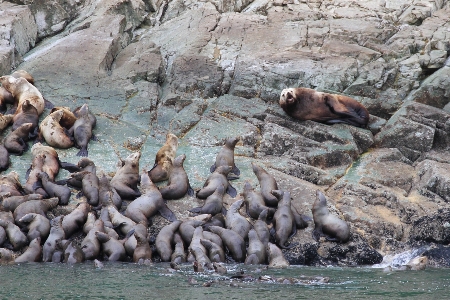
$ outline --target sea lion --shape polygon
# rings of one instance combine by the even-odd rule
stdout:
[[[343,95],[325,93],[316,91],[308,88],[290,88],[282,90],[280,97],[279,102],[282,109],[290,116],[299,120],[310,120],[327,124],[344,123],[359,127],[366,127],[369,120],[369,114],[366,108],[360,103],[354,99]]]
[[[99,202],[102,206],[106,206],[112,203],[112,204],[116,206],[117,209],[120,209],[122,205],[122,200],[120,196],[115,189],[111,186],[110,181],[106,175],[102,173],[102,177],[99,180]]]
[[[175,233],[173,237],[173,241],[175,245],[174,250],[171,256],[171,262],[173,263],[180,264],[186,262],[186,256],[184,247],[184,243],[181,237],[178,233]]]
[[[132,229],[127,235],[124,240],[120,241],[112,237],[105,233],[99,232],[95,232],[97,238],[102,244],[102,250],[104,254],[108,257],[108,261],[124,261],[126,257],[126,252],[123,244],[130,236],[134,234],[134,232]]]
[[[6,264],[12,262],[14,259],[14,252],[8,249],[4,248],[0,248],[0,265],[2,264]]]
[[[209,221],[208,219],[204,225],[203,223],[203,228],[206,230],[208,230],[209,226],[214,226],[225,227],[225,219],[223,214],[221,213],[219,214],[217,214],[209,218]],[[225,213],[226,215],[226,212]]]
[[[139,160],[141,156],[141,152],[136,152],[131,154],[122,162],[122,166],[119,168],[114,176],[111,180],[110,185],[115,189],[122,199],[134,199],[137,197],[141,196],[141,194],[137,187],[140,179],[139,172]]]
[[[0,219],[4,220],[5,221],[9,221],[13,223],[14,223],[14,217],[12,212],[8,212],[2,211],[0,209]]]
[[[196,261],[198,265],[196,266],[200,268],[200,270],[204,270],[204,268],[211,269],[213,268],[212,264],[205,251],[199,247],[195,246],[196,247],[189,247],[189,251],[195,258],[195,263]]]
[[[213,265],[215,272],[221,275],[227,274],[227,269],[222,265],[215,262],[213,262]]]
[[[37,130],[39,118],[38,112],[35,106],[32,105],[29,100],[27,100],[22,104],[22,108],[20,112],[20,113],[14,115],[13,119],[13,123],[12,130],[15,130],[25,123],[32,123],[32,128],[31,128],[29,137],[34,138],[38,132],[34,132]]]
[[[200,240],[205,238],[204,237],[203,233],[204,233],[202,226],[197,226],[199,227],[196,227],[193,234],[192,239],[188,248],[189,249],[195,247],[196,247],[202,250],[202,251],[206,256],[206,248],[201,244]]]
[[[94,224],[97,219],[94,213],[93,212],[89,212],[87,216],[86,222],[84,223],[83,228],[83,232],[86,234],[93,228]]]
[[[15,209],[13,214],[16,224],[22,228],[27,225],[19,220],[29,213],[36,213],[46,217],[47,211],[54,209],[58,204],[59,198],[48,198],[50,199],[36,200],[30,200],[21,204]]]
[[[0,226],[4,228],[9,241],[13,247],[13,251],[17,251],[21,249],[25,246],[28,245],[28,240],[24,233],[21,231],[19,227],[12,222],[8,220],[0,219]]]
[[[10,75],[13,76],[15,78],[20,78],[20,77],[25,79],[30,83],[33,85],[34,85],[34,80],[33,76],[26,71],[24,70],[16,70]]]
[[[254,173],[257,177],[260,185],[261,193],[263,197],[266,204],[267,205],[272,207],[276,207],[278,204],[278,199],[273,195],[271,193],[272,190],[278,190],[278,187],[275,178],[265,170],[261,167],[253,163],[251,163],[252,167]]]
[[[50,222],[47,217],[34,213],[29,213],[25,215],[20,219],[21,224],[22,223],[29,223],[28,228],[27,238],[31,241],[38,237],[40,237],[41,241],[45,241],[47,238],[50,232],[50,228],[51,228]]]
[[[312,218],[303,214],[298,213],[297,209],[291,204],[291,208],[294,218],[297,230],[298,229],[303,229],[308,227],[308,222],[313,220],[312,219]]]
[[[246,251],[245,242],[241,236],[232,230],[227,229],[216,226],[210,226],[209,229],[210,231],[219,235],[223,241],[224,244],[231,254],[232,258],[238,263],[240,262],[244,262],[246,255]]]
[[[11,93],[6,90],[5,88],[1,87],[0,88],[0,110],[1,112],[5,112],[7,109],[7,104],[10,104],[15,105],[16,103],[14,98]]]
[[[66,215],[62,221],[62,225],[61,225],[64,231],[67,238],[70,238],[72,234],[76,232],[78,230],[83,226],[87,219],[88,213],[90,209],[90,205],[86,202],[82,202],[77,205],[77,206],[72,212]]]
[[[48,196],[47,192],[43,189],[42,185],[38,184],[39,178],[38,179],[38,174],[42,172],[44,167],[45,161],[45,154],[40,154],[32,158],[32,163],[30,167],[27,172],[26,177],[27,180],[24,186],[24,190],[29,194],[40,194],[44,197],[48,197]]]
[[[99,219],[95,221],[95,222],[92,229],[91,229],[81,243],[81,248],[83,252],[85,255],[85,259],[88,260],[92,260],[97,258],[100,252],[101,246],[99,241],[97,238],[96,232],[100,232],[105,233],[104,226],[104,224],[102,220]]]
[[[151,170],[149,171],[149,175],[152,181],[156,183],[157,182],[163,181],[168,179],[172,168],[172,163],[175,157],[178,146],[178,138],[174,134],[168,133],[166,136],[166,141],[164,145],[159,149],[156,155],[155,163]]]
[[[269,268],[285,268],[289,266],[289,262],[285,259],[283,254],[281,250],[274,244],[270,243],[269,242],[266,250],[267,250],[268,259],[269,263]]]
[[[249,230],[253,227],[248,220],[239,213],[239,209],[243,206],[244,202],[242,199],[238,200],[231,205],[227,212],[225,222],[227,229],[233,230],[241,236],[243,240],[247,240]]]
[[[262,242],[261,242],[257,233],[254,229],[251,229],[248,234],[249,240],[249,245],[247,251],[247,256],[245,262],[245,264],[262,264],[266,262],[266,248]]]
[[[42,253],[41,238],[37,237],[31,241],[28,248],[26,249],[24,253],[15,259],[15,263],[34,262],[39,262],[41,259]]]
[[[295,246],[297,244],[293,244],[286,246],[288,239],[296,233],[297,227],[295,223],[295,219],[291,209],[291,202],[290,193],[287,191],[275,190],[271,192],[279,199],[278,207],[275,213],[272,221],[275,232],[275,239],[276,243],[280,248],[285,249],[289,249]]]
[[[63,114],[59,122],[60,125],[66,129],[69,130],[72,128],[77,118],[70,109],[71,108],[65,107],[54,107],[51,111],[50,113],[52,113],[58,110],[62,110],[63,112]]]
[[[339,242],[346,243],[350,238],[350,231],[349,227],[347,223],[336,216],[332,215],[329,211],[327,207],[327,201],[324,195],[321,191],[317,190],[317,196],[312,208],[313,219],[315,224],[315,228],[312,234],[313,237],[317,242],[321,236],[325,236],[326,240]]]
[[[11,114],[7,114],[5,115],[0,113],[0,132],[4,130],[4,129],[8,127],[8,126],[11,122],[12,121],[14,116]],[[1,86],[0,88],[1,90]],[[1,98],[1,94],[0,96]]]
[[[134,234],[137,244],[135,249],[133,253],[133,262],[141,264],[145,264],[151,262],[152,260],[152,252],[147,236],[140,233],[141,232],[135,231]]]
[[[45,107],[45,101],[42,95],[39,91],[34,85],[30,83],[24,78],[15,78],[12,76],[0,76],[0,82],[5,89],[13,95],[18,104],[15,114],[20,114],[22,107],[22,103],[29,100],[32,105],[36,107],[40,116],[43,112]]]
[[[74,170],[78,171],[78,167],[71,163],[66,162],[62,162],[59,158],[58,154],[54,148],[50,146],[45,146],[38,142],[33,145],[31,149],[32,155],[34,157],[41,154],[45,154],[45,160],[43,168],[43,172],[47,173],[51,181],[54,181],[56,176],[59,172],[60,168],[62,168],[70,172],[74,172]]]
[[[195,228],[204,224],[206,222],[203,220],[184,220],[180,225],[178,230],[183,240],[186,244],[190,244],[195,230]]]
[[[144,170],[141,176],[141,181],[140,185],[143,192],[141,196],[133,201],[128,205],[124,215],[138,223],[142,223],[147,226],[148,222],[148,219],[155,215],[158,212],[166,219],[172,222],[177,219],[173,212],[169,209],[165,203],[159,190],[149,177],[148,172]]]
[[[84,157],[79,160],[77,164],[73,169],[68,171],[72,173],[74,172],[78,172],[87,171],[92,173],[93,174],[97,174],[96,171],[96,167],[94,162],[88,158]],[[79,189],[83,188],[82,187],[82,177],[79,181],[77,178],[71,177],[69,179],[63,180],[57,183],[66,184],[68,184],[66,185]]]
[[[236,190],[228,181],[228,175],[231,170],[231,166],[218,166],[212,174],[210,174],[205,183],[202,189],[197,192],[197,198],[204,199],[213,194],[220,185],[223,185],[224,188],[229,195],[234,198],[237,194]]]
[[[10,132],[5,138],[3,142],[4,147],[7,149],[10,154],[21,156],[24,152],[28,150],[29,147],[27,141],[28,141],[29,133],[31,132],[33,124],[31,123],[24,123],[15,130]]]
[[[267,225],[267,220],[268,210],[266,209],[259,214],[258,220],[254,221],[253,228],[257,233],[260,240],[264,245],[266,247],[270,240],[270,232]]]
[[[88,111],[88,115],[91,125],[92,128],[95,128],[96,126],[96,120],[97,122],[95,115]],[[76,118],[80,118],[81,116],[80,111],[82,107],[83,106],[79,106],[72,111],[74,115]]]
[[[49,145],[53,147],[64,149],[70,148],[74,145],[73,138],[69,134],[67,130],[58,123],[62,117],[64,113],[62,110],[58,110],[48,115],[40,124],[39,127],[40,140],[44,139],[47,143]]]
[[[174,233],[178,230],[179,227],[182,222],[178,220],[163,227],[160,231],[156,238],[155,244],[157,252],[160,255],[161,261],[166,262],[170,261],[173,252],[172,247],[172,242]]]
[[[203,206],[191,209],[190,212],[194,213],[215,215],[224,212],[223,202],[223,198],[225,190],[223,185],[219,185],[213,194],[212,194],[207,197]]]
[[[226,140],[224,145],[219,152],[216,157],[215,165],[214,163],[210,168],[210,172],[213,173],[217,167],[222,166],[231,166],[232,168],[230,172],[238,176],[240,175],[240,171],[236,166],[234,160],[234,150],[236,145],[239,140],[239,137],[234,137]]]
[[[267,207],[265,204],[264,198],[260,192],[254,190],[250,183],[247,181],[244,185],[244,189],[242,194],[246,205],[247,215],[257,220],[259,216],[263,210],[268,209],[268,217],[270,218],[275,214],[275,209]]]
[[[69,202],[71,194],[71,190],[66,186],[63,185],[59,185],[55,183],[50,181],[48,174],[44,172],[41,172],[36,175],[42,184],[43,187],[47,194],[51,197],[57,197],[59,200],[59,205],[67,205]]]
[[[424,270],[426,267],[428,263],[428,258],[425,256],[419,256],[410,260],[405,266],[410,270]]]
[[[168,200],[179,199],[186,195],[193,196],[195,191],[190,186],[188,177],[185,170],[184,171],[183,165],[186,155],[184,154],[177,157],[173,160],[173,164],[172,169],[169,176],[169,181],[167,186],[160,189],[160,191],[164,199]]]
[[[89,204],[95,207],[99,204],[99,180],[96,174],[86,171],[80,171],[82,172],[73,173],[71,174],[71,178],[76,178],[77,182],[81,180],[82,184],[82,189],[81,194],[85,196]]]
[[[87,147],[89,140],[96,139],[92,132],[92,124],[89,115],[89,109],[87,104],[84,104],[78,112],[78,118],[75,122],[73,126],[69,131],[69,134],[73,136],[76,144],[80,150],[77,154],[77,156],[88,156],[88,152]]]
[[[28,194],[30,195],[18,196],[12,196],[4,198],[2,202],[2,207],[4,211],[12,211],[12,212],[21,204],[27,201],[32,200],[42,200],[43,196],[40,194]]]
[[[124,245],[126,252],[129,256],[133,257],[134,251],[137,246],[137,241],[134,233],[124,242]],[[133,232],[138,234],[142,236],[148,237],[147,227],[146,227],[142,224],[138,223],[140,224],[134,224],[131,228],[125,235],[129,234],[127,233],[133,231]],[[123,229],[124,227],[120,228]],[[120,231],[123,232],[124,230]]]
[[[131,230],[132,230],[137,223],[135,222],[131,219],[121,214],[114,205],[110,204],[108,207],[108,211],[111,222],[115,228],[116,228],[124,235],[125,235]],[[147,228],[146,226],[143,227]]]
[[[209,240],[204,239],[200,239],[201,244],[204,246],[207,251],[208,255],[209,258],[211,262],[225,262],[225,253],[222,247],[213,242]]]
[[[8,192],[10,196],[21,196],[25,194],[25,192],[19,180],[19,177],[17,173],[18,172],[12,171],[6,175],[2,175],[0,178],[0,193],[4,194]]]
[[[6,240],[7,238],[6,232],[4,228],[0,226],[0,245],[1,247]]]
[[[85,257],[84,253],[80,247],[73,241],[63,240],[64,241],[59,241],[62,247],[63,253],[63,262],[66,263],[70,264],[81,263],[85,261]]]
[[[10,158],[8,150],[2,145],[4,144],[0,144],[0,172],[4,171],[8,169],[10,165]]]

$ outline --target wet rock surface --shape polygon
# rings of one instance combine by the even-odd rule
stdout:
[[[449,99],[450,5],[448,1],[312,1],[240,1],[238,5],[227,1],[147,1],[133,0],[93,1],[80,1],[3,1],[0,5],[0,75],[9,74],[16,69],[25,69],[34,76],[38,88],[46,99],[59,106],[77,107],[86,102],[97,118],[95,133],[100,141],[89,143],[89,156],[104,173],[113,176],[118,160],[137,150],[142,152],[140,167],[150,169],[168,131],[177,134],[180,143],[177,154],[186,154],[185,168],[193,189],[201,188],[226,137],[239,136],[240,140],[235,149],[235,160],[242,173],[232,184],[241,193],[245,180],[259,188],[250,163],[257,162],[276,178],[280,189],[291,191],[293,207],[310,217],[317,188],[326,193],[329,211],[350,223],[352,237],[348,243],[316,242],[312,237],[313,223],[299,232],[289,241],[300,243],[295,248],[283,251],[291,264],[321,265],[326,264],[351,265],[379,263],[381,255],[403,251],[423,243],[434,243],[439,250],[448,244],[448,213],[450,194],[450,117]],[[340,124],[330,126],[310,121],[300,122],[288,117],[277,104],[282,88],[302,86],[353,97],[365,105],[372,116],[367,130]],[[188,210],[204,202],[187,196],[167,203],[179,219],[189,216]],[[23,185],[31,156],[29,152],[20,157],[12,157],[10,170],[16,170]],[[78,162],[77,149],[57,150],[62,161]],[[150,230],[155,236],[167,221],[157,215]],[[57,216],[61,210],[71,210],[80,200],[73,193],[69,207],[54,210]],[[224,198],[226,208],[239,198]],[[68,172],[62,171],[58,177],[65,178]]]

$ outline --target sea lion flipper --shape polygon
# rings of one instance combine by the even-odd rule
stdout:
[[[60,166],[61,168],[66,170],[70,172],[71,173],[77,172],[81,171],[79,167],[76,165],[68,162],[64,162],[60,161]]]
[[[227,189],[226,193],[230,195],[233,199],[234,198],[237,196],[237,190],[230,184],[229,183]]]
[[[234,166],[232,170],[231,169],[231,173],[232,173],[238,176],[240,175],[240,171],[239,168],[236,167],[238,166]]]
[[[82,197],[83,196],[84,196],[83,192],[81,191],[77,193],[76,197],[77,199]]]
[[[49,109],[53,109],[54,108],[54,104],[46,99],[44,97],[44,104],[45,108]]]
[[[83,146],[77,154],[77,156],[88,157],[88,153],[87,146]]]
[[[32,187],[34,191],[35,191],[40,188],[44,189],[45,190],[41,182],[41,180],[40,182],[39,180],[35,182]]]
[[[26,180],[28,180],[30,173],[32,169],[32,165],[30,165],[30,166],[27,170],[25,176]]]
[[[239,176],[234,176],[229,174],[227,177],[227,180],[232,181],[232,180],[236,180],[240,178]]]
[[[333,242],[339,242],[341,241],[337,238],[328,236],[329,235],[325,235],[325,239],[328,241]]]
[[[318,230],[316,227],[312,232],[312,236],[315,241],[317,242],[319,241],[321,234],[322,236],[321,230]]]
[[[60,185],[66,185],[68,180],[69,179],[61,179],[63,180],[59,180],[55,182],[55,184]]]
[[[188,186],[187,194],[192,197],[195,195],[195,192],[190,185],[189,183]]]
[[[194,208],[188,211],[190,212],[198,214],[202,213],[201,212],[202,207],[198,207]]]
[[[98,137],[96,135],[92,133],[91,138],[91,140],[95,141],[99,141]]]
[[[361,116],[351,107],[346,106],[340,102],[334,97],[330,95],[326,95],[324,97],[325,99],[325,103],[329,108],[332,113],[346,117],[355,118],[358,120],[362,120]],[[353,125],[361,125],[356,123],[351,120],[338,120],[345,123],[349,123]],[[339,121],[337,120],[329,120],[332,121]]]
[[[163,217],[171,222],[173,222],[177,220],[177,219],[174,213],[168,208],[166,204],[165,204],[160,207],[159,212],[161,215]]]
[[[216,167],[216,166],[214,163],[210,168],[210,173],[213,173],[215,171]]]

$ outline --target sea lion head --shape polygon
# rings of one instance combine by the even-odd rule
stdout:
[[[58,110],[50,114],[51,118],[56,121],[59,122],[61,119],[64,113],[64,111],[62,110]]]
[[[6,75],[0,77],[0,83],[1,83],[3,88],[4,88],[14,96],[13,92],[15,88],[17,80],[17,79],[12,76],[8,75]]]
[[[31,123],[25,123],[21,125],[14,131],[19,135],[22,136],[28,136],[31,131],[33,127],[33,124]]]
[[[88,115],[89,111],[88,103],[87,105],[86,103],[82,105],[78,112],[79,117],[81,117],[87,115]]]
[[[125,160],[125,163],[129,162],[130,163],[135,163],[139,162],[139,160],[141,156],[141,152],[139,151],[134,153],[133,153],[128,156]]]
[[[280,106],[284,109],[290,106],[295,105],[296,99],[296,89],[294,88],[287,88],[289,89],[284,89],[281,93],[279,101]]]
[[[178,140],[177,136],[171,133],[167,133],[166,138],[166,143],[172,146],[177,147],[178,145]]]
[[[316,200],[314,204],[314,206],[325,206],[327,205],[327,201],[325,195],[319,190],[317,190],[316,195],[317,196]]]
[[[244,187],[243,190],[244,188],[244,193],[247,192],[254,190],[250,182],[249,181],[245,181]]]
[[[94,162],[88,158],[84,157],[80,159],[77,165],[78,165],[79,168],[85,168],[85,167],[94,165]]]
[[[27,80],[30,83],[34,85],[34,79],[31,74],[24,70],[18,70],[14,72],[10,75],[16,78],[23,78]]]
[[[183,164],[186,158],[186,156],[187,155],[183,154],[177,157],[173,160],[173,166],[178,167],[184,166],[183,165]]]
[[[22,105],[22,111],[27,112],[36,112],[36,115],[38,111],[37,110],[35,106],[31,104],[29,100],[26,100]]]
[[[235,149],[234,148],[239,140],[239,137],[233,137],[228,139],[227,139],[225,143],[225,145],[231,149]]]

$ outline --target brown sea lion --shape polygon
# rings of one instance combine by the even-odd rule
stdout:
[[[178,233],[175,233],[173,237],[173,241],[175,245],[174,250],[171,256],[171,262],[173,263],[180,264],[186,262],[186,256],[184,247],[184,243],[181,237]]]
[[[199,226],[195,228],[190,244],[188,248],[196,247],[202,250],[202,252],[206,255],[207,252],[205,247],[201,244],[200,240],[205,238],[203,234],[204,232],[202,227],[200,226]]]
[[[130,236],[134,234],[134,230],[131,230],[124,239],[120,241],[113,237],[112,237],[105,233],[100,232],[96,232],[97,239],[102,243],[102,250],[104,254],[108,257],[108,261],[124,261],[126,257],[126,252],[124,247],[124,243]]]
[[[177,157],[173,160],[173,166],[169,176],[169,181],[167,186],[160,189],[160,191],[164,199],[168,200],[179,199],[183,197],[187,194],[190,196],[194,196],[194,191],[190,186],[188,177],[185,170],[184,171],[183,165],[186,155],[184,154]]]
[[[5,193],[9,193],[11,197],[12,196],[21,196],[25,194],[25,192],[19,180],[19,177],[17,173],[18,172],[12,171],[6,175],[2,175],[0,178],[0,193],[4,194]]]
[[[152,259],[152,252],[147,236],[142,234],[135,230],[134,234],[137,244],[135,249],[133,253],[133,262],[141,264],[151,263]]]
[[[22,103],[22,108],[20,112],[20,113],[14,115],[13,119],[13,123],[12,130],[15,130],[25,123],[32,123],[32,127],[30,131],[30,138],[36,137],[39,118],[38,112],[35,106],[32,105],[29,100],[26,100],[26,101]]]
[[[77,146],[80,150],[77,154],[77,156],[83,156],[87,157],[88,155],[87,145],[91,139],[96,139],[92,132],[92,125],[89,114],[89,109],[87,104],[84,104],[78,112],[78,118],[75,122],[73,126],[69,131],[69,135],[73,135],[75,142]]]
[[[331,214],[330,213],[327,207],[327,201],[323,193],[318,190],[317,192],[317,196],[312,208],[312,212],[315,225],[315,228],[312,234],[313,238],[318,242],[321,236],[325,236],[326,240],[339,242],[346,243],[350,238],[350,230],[348,224],[343,220]]]
[[[196,266],[201,270],[198,270],[198,271],[206,269],[213,269],[213,268],[212,264],[205,251],[199,247],[195,246],[196,247],[189,247],[189,252],[195,257],[195,261],[198,265]]]
[[[28,194],[30,195],[18,196],[12,196],[4,198],[2,202],[2,209],[5,211],[13,211],[21,204],[27,201],[32,200],[42,200],[44,197],[40,194]]]
[[[270,240],[270,232],[267,225],[267,220],[268,210],[263,210],[265,211],[262,211],[258,218],[259,219],[255,221],[253,225],[253,228],[257,233],[260,240],[264,245],[266,247]]]
[[[97,174],[96,171],[96,167],[94,162],[88,158],[84,157],[79,160],[77,164],[73,170],[68,170],[71,172],[78,172],[87,171],[92,173],[93,174]],[[79,181],[77,178],[71,177],[68,179],[60,181],[61,184],[65,184],[65,183],[69,186],[79,189],[83,188],[82,187],[82,177]]]
[[[26,249],[24,253],[15,259],[15,263],[33,262],[37,262],[41,261],[42,254],[41,237],[37,237],[31,241],[28,248]]]
[[[0,76],[0,82],[5,89],[13,95],[18,104],[15,114],[20,113],[22,108],[22,103],[29,100],[32,105],[35,106],[38,111],[38,114],[41,115],[44,110],[45,106],[45,102],[43,96],[35,86],[27,81],[25,78],[15,78],[12,76]]]
[[[136,152],[131,154],[122,162],[122,166],[119,168],[114,176],[111,180],[110,185],[115,189],[122,199],[134,199],[140,196],[141,194],[137,187],[140,179],[139,172],[139,160],[141,156],[141,152]]]
[[[224,185],[223,186],[225,190],[230,196],[234,198],[237,194],[236,190],[228,181],[228,175],[231,170],[231,166],[218,166],[212,174],[210,174],[206,181],[202,189],[197,192],[197,198],[204,199],[213,194],[220,185]]]
[[[3,264],[5,264],[13,262],[14,258],[14,252],[8,249],[4,248],[0,248],[0,265]]]
[[[40,237],[41,241],[45,241],[47,238],[50,232],[51,224],[50,226],[50,222],[46,217],[39,214],[33,213],[29,213],[25,215],[20,219],[20,222],[25,223],[29,223],[28,228],[27,238],[31,241],[38,237]]]
[[[369,120],[369,114],[366,108],[360,103],[354,99],[343,95],[325,93],[316,91],[308,88],[289,88],[282,91],[279,101],[281,108],[290,116],[299,120],[311,120],[327,124],[344,123],[359,127],[366,127]]]
[[[209,218],[203,226],[203,227],[207,231],[209,226],[214,226],[225,227],[225,219],[223,214],[221,213],[219,214],[217,214]],[[225,213],[226,215],[226,212]]]
[[[51,181],[54,181],[60,169],[61,168],[65,169],[70,172],[78,171],[78,167],[72,163],[64,162],[60,161],[58,154],[54,148],[50,146],[45,146],[38,142],[33,145],[31,149],[32,155],[34,157],[40,154],[45,154],[45,162],[43,168],[43,172],[47,173]]]
[[[178,230],[183,240],[186,244],[190,244],[196,227],[203,225],[206,222],[203,220],[184,220],[180,225]]]
[[[70,109],[71,108],[65,107],[54,107],[51,111],[50,113],[52,113],[58,110],[62,110],[63,112],[63,114],[59,122],[61,126],[68,130],[72,128],[77,118]]]
[[[12,121],[14,116],[11,114],[5,114],[7,115],[0,114],[0,132],[4,130],[4,129],[8,127],[8,126],[11,122]],[[1,90],[1,86],[0,88]]]
[[[144,170],[141,175],[141,181],[140,185],[142,190],[142,195],[138,198],[133,201],[128,205],[124,215],[138,223],[142,223],[147,226],[148,222],[148,219],[155,215],[158,212],[166,219],[172,222],[177,219],[173,212],[169,209],[165,203],[159,190],[149,177],[148,172]]]
[[[39,133],[42,138],[47,142],[47,144],[53,147],[64,149],[70,148],[74,145],[73,138],[69,134],[67,130],[59,124],[59,122],[63,115],[63,110],[58,110],[48,115],[40,124],[39,127]]]
[[[137,246],[137,241],[134,233],[124,242],[124,245],[126,252],[129,256],[133,257],[134,251]],[[130,231],[127,232],[131,232],[133,231],[138,234],[142,236],[148,237],[147,227],[146,227],[142,224],[134,224],[136,225],[132,226]]]
[[[160,255],[161,261],[165,262],[170,261],[173,251],[172,246],[173,234],[177,231],[179,227],[182,222],[178,220],[163,227],[160,231],[156,238],[155,244],[157,252]]]
[[[28,150],[29,147],[27,142],[29,138],[29,133],[31,132],[33,124],[31,123],[24,123],[15,130],[10,132],[5,138],[3,142],[4,147],[7,149],[10,154],[21,156],[24,152]]]
[[[0,111],[5,112],[7,108],[7,104],[10,104],[15,105],[16,103],[14,98],[11,93],[6,90],[5,88],[1,87],[0,88]]]
[[[294,218],[297,230],[298,229],[303,229],[308,227],[308,222],[313,220],[312,219],[312,218],[303,214],[298,213],[297,209],[291,204],[291,208]]]
[[[213,242],[209,240],[204,239],[200,239],[201,244],[204,246],[207,251],[208,255],[209,258],[211,262],[225,262],[225,253],[222,247]]]
[[[125,235],[136,226],[137,223],[135,222],[131,219],[121,214],[114,205],[110,204],[108,207],[109,216],[112,224],[116,228],[124,235]],[[146,230],[146,228],[148,227],[144,226]]]
[[[52,198],[40,200],[30,200],[19,205],[14,211],[13,215],[14,215],[15,222],[19,227],[24,227],[26,224],[20,221],[20,219],[29,213],[36,213],[46,217],[47,211],[54,209],[58,204],[59,199],[55,197],[56,198]]]
[[[1,219],[0,220],[0,226],[3,227],[6,232],[9,241],[13,247],[13,250],[16,251],[21,249],[25,246],[28,245],[28,240],[24,233],[21,231],[19,227],[12,222],[7,220]]]
[[[97,258],[99,254],[101,249],[101,245],[98,239],[97,238],[96,232],[100,232],[105,233],[104,226],[104,224],[102,220],[98,219],[94,223],[93,227],[88,233],[81,243],[81,248],[83,252],[85,255],[85,259],[88,260],[92,260]]]
[[[116,206],[117,209],[120,209],[122,205],[122,200],[120,196],[115,189],[111,186],[110,181],[106,176],[107,175],[103,174],[99,181],[99,203],[103,205],[101,206],[106,206],[110,204],[111,203]]]
[[[216,157],[215,165],[214,163],[210,168],[210,172],[213,173],[216,168],[220,166],[231,166],[232,168],[230,172],[238,176],[240,175],[240,171],[236,166],[234,160],[234,150],[236,145],[239,140],[239,137],[234,137],[226,140],[224,145],[219,152]]]
[[[210,231],[219,235],[223,241],[224,244],[231,254],[232,258],[237,262],[244,262],[246,255],[246,251],[245,242],[240,235],[232,230],[227,229],[216,226],[210,226],[209,229]]]
[[[57,197],[59,200],[59,205],[67,205],[69,202],[71,194],[71,191],[67,186],[55,184],[55,183],[50,181],[48,174],[44,172],[41,172],[36,175],[42,184],[43,187],[49,197]]]
[[[2,145],[4,144],[0,144],[0,172],[8,169],[10,165],[10,159],[8,150]]]
[[[194,208],[189,211],[193,213],[204,214],[208,214],[213,215],[213,216],[222,212],[224,212],[223,202],[223,198],[225,191],[223,185],[219,185],[221,186],[218,186],[215,192],[207,197],[203,206]]]
[[[59,242],[61,244],[63,252],[63,262],[66,263],[70,264],[81,263],[85,261],[85,257],[84,253],[80,247],[73,241],[64,240]]]
[[[40,194],[44,196],[42,197],[48,197],[48,195],[41,185],[39,187],[37,184],[39,180],[38,175],[38,174],[42,172],[45,164],[45,160],[46,158],[45,154],[40,154],[34,157],[33,157],[31,166],[28,170],[26,176],[27,181],[26,182],[24,186],[24,190],[29,194]]]
[[[266,248],[262,242],[261,242],[257,233],[254,229],[251,229],[248,234],[249,240],[249,245],[247,251],[247,256],[245,262],[245,264],[264,264],[266,261]]]
[[[274,190],[271,192],[279,199],[278,206],[273,218],[272,223],[275,230],[275,239],[276,243],[280,248],[285,249],[289,249],[297,245],[293,244],[286,246],[288,239],[296,233],[297,229],[294,216],[291,209],[291,200],[289,191]]]
[[[175,157],[178,146],[178,138],[174,134],[168,133],[166,136],[166,141],[164,145],[160,148],[156,155],[155,163],[151,170],[149,171],[149,175],[152,181],[156,183],[157,182],[163,181],[168,179],[172,168],[172,163]]]
[[[66,215],[62,221],[62,226],[64,231],[67,238],[70,238],[73,233],[82,228],[87,219],[88,213],[90,209],[90,205],[89,204],[85,202],[80,202],[77,206],[72,212]]]
[[[89,204],[95,207],[99,204],[99,181],[98,177],[94,174],[90,172],[86,171],[80,171],[82,172],[73,173],[71,174],[71,178],[75,178],[78,182],[81,178],[82,184],[82,193],[81,194],[85,196]]]
[[[258,219],[259,216],[263,210],[268,209],[268,217],[271,218],[275,212],[275,209],[267,207],[265,204],[264,198],[260,192],[254,190],[250,183],[247,181],[244,185],[244,189],[242,194],[244,198],[245,204],[246,204],[247,214],[254,219]]]
[[[261,193],[263,197],[266,204],[267,205],[272,207],[276,207],[278,204],[278,199],[273,195],[271,193],[272,190],[277,190],[278,188],[275,178],[265,170],[261,167],[253,163],[251,163],[254,174],[256,175],[260,184]]]
[[[283,254],[281,250],[274,244],[270,243],[269,242],[266,250],[267,250],[268,259],[269,263],[269,268],[285,268],[289,266],[289,262],[285,259]]]
[[[26,71],[24,70],[16,70],[10,75],[13,76],[15,78],[20,78],[20,77],[25,79],[30,83],[33,85],[34,85],[34,80],[33,76]]]
[[[94,224],[97,219],[94,213],[93,212],[89,212],[87,217],[86,221],[83,226],[83,232],[86,234],[93,228]]]
[[[244,201],[241,199],[233,203],[229,208],[226,214],[225,222],[227,229],[233,230],[240,235],[242,239],[247,240],[249,231],[252,227],[248,220],[239,213],[240,208],[244,205]]]
[[[96,126],[96,120],[97,122],[95,115],[88,111],[88,115],[91,125],[92,128],[95,128]],[[79,106],[72,111],[76,118],[80,118],[81,116],[80,111],[82,107],[83,106]]]

